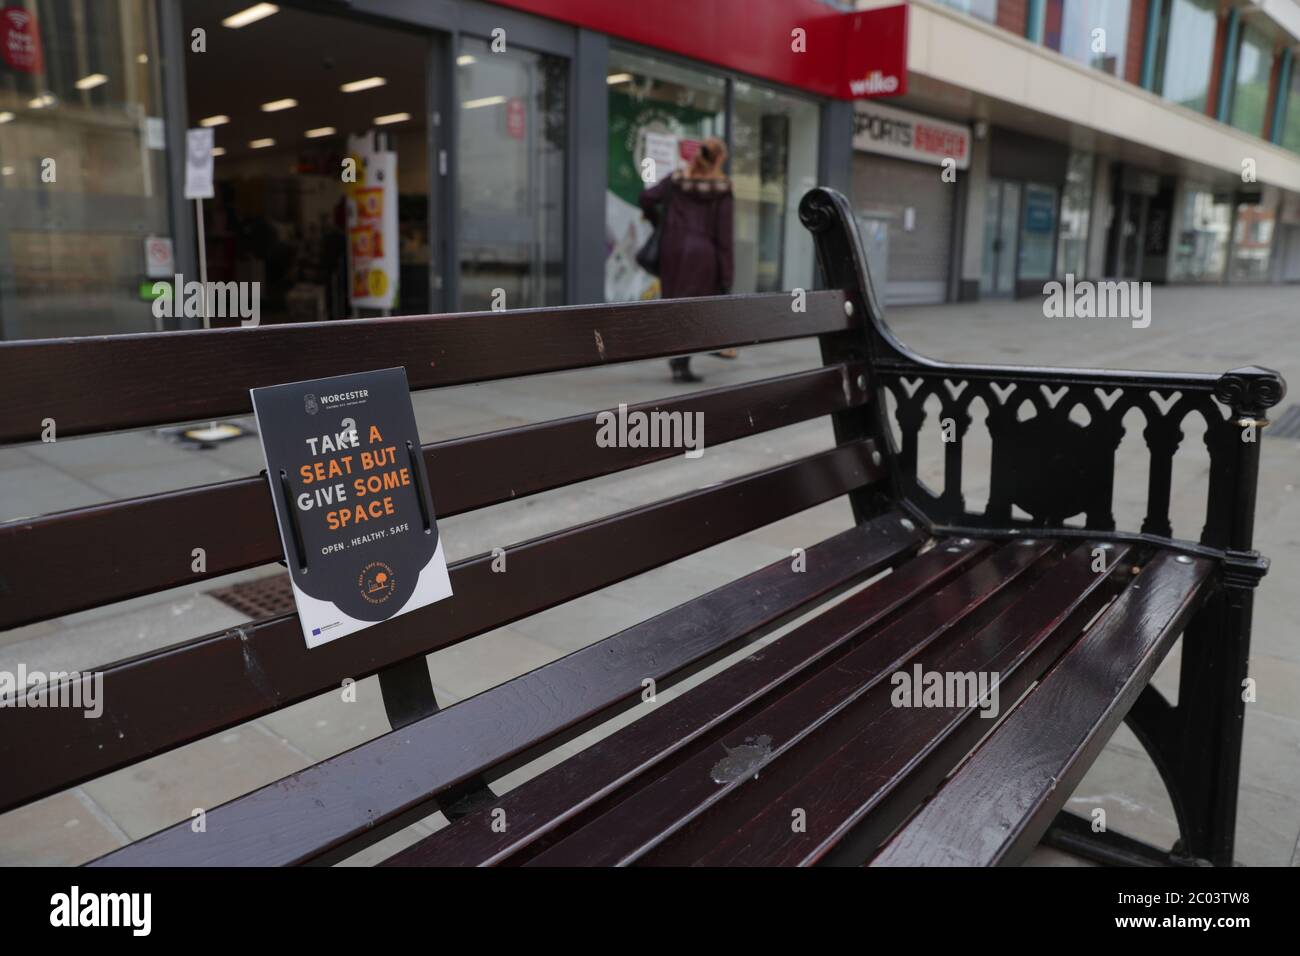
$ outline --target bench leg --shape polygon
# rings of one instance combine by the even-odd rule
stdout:
[[[1220,866],[1233,865],[1237,797],[1244,718],[1243,683],[1247,675],[1253,587],[1228,583],[1208,599],[1183,635],[1178,705],[1172,707],[1154,687],[1145,688],[1126,720],[1152,758],[1167,787],[1178,820],[1181,837],[1172,852],[1179,857],[1198,859]]]
[[[1076,856],[1106,865],[1123,866],[1156,867],[1197,865],[1198,861],[1182,856],[1176,850],[1165,850],[1114,831],[1094,832],[1088,820],[1068,811],[1060,811],[1043,838],[1043,843]]]
[[[1186,818],[1181,821],[1185,851],[1220,866],[1233,865],[1236,813],[1245,711],[1243,688],[1248,669],[1250,632],[1253,604],[1253,587],[1228,584],[1207,603],[1184,637],[1178,709],[1185,713],[1183,778]]]
[[[382,669],[378,674],[382,698],[391,728],[396,730],[439,711],[425,656],[419,656]],[[494,801],[496,796],[484,778],[480,774],[440,794],[435,803],[450,822],[467,814],[482,804]]]

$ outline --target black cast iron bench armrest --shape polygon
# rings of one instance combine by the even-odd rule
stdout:
[[[939,361],[914,353],[886,326],[844,196],[825,189],[810,192],[800,205],[801,219],[815,234],[830,286],[844,288],[851,307],[866,311],[865,342],[841,341],[836,356],[868,355],[881,401],[875,406],[883,433],[891,435],[889,405],[893,402],[897,492],[935,531],[1012,533],[1047,530],[1070,538],[1116,532],[1113,504],[1115,453],[1124,435],[1123,417],[1136,408],[1147,422],[1143,434],[1150,455],[1147,506],[1140,533],[1153,543],[1167,543],[1214,555],[1250,552],[1260,431],[1267,423],[1266,412],[1285,396],[1285,382],[1275,370],[1252,366],[1216,374],[993,365]],[[1173,457],[1183,438],[1182,424],[1193,414],[1204,419],[1211,476],[1199,549],[1187,538],[1175,542],[1169,514]],[[969,512],[963,488],[963,453],[976,399],[984,403],[992,448],[988,503],[980,513]],[[918,478],[918,447],[930,397],[938,399],[943,433],[944,484],[936,495]]]

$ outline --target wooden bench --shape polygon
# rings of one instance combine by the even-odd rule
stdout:
[[[493,574],[488,554],[452,566],[453,598],[309,651],[293,615],[253,622],[104,667],[104,717],[89,721],[75,710],[0,708],[1,812],[378,673],[392,732],[211,810],[200,834],[186,820],[98,859],[96,865],[329,863],[442,808],[451,823],[390,858],[389,864],[986,864],[1019,862],[1041,839],[1110,863],[1231,863],[1253,589],[1268,566],[1251,545],[1259,443],[1241,439],[1285,393],[1280,376],[1260,367],[1209,375],[943,364],[911,354],[886,329],[844,197],[821,188],[803,198],[801,220],[814,233],[826,288],[800,297],[786,293],[470,314],[0,344],[0,443],[37,442],[48,418],[65,437],[248,413],[248,388],[404,364],[414,390],[816,336],[825,366],[768,380],[688,393],[632,409],[704,413],[706,448],[829,415],[834,448],[509,547],[507,574]],[[253,477],[11,522],[0,526],[0,627],[5,629],[273,562],[282,556],[265,480]],[[855,526],[807,546],[802,563],[784,559],[452,707],[437,707],[425,655],[844,495]],[[424,446],[436,515],[447,517],[681,454],[678,448],[598,448],[591,414]],[[1122,720],[1146,745],[1171,794],[1182,836],[1172,849],[1153,848],[1061,811],[1074,786]],[[1205,418],[1210,479],[1201,540],[1170,537],[1171,464],[1188,414]],[[1145,416],[1150,478],[1142,527],[1116,531],[1112,502],[1115,454],[1129,410]],[[937,706],[896,706],[896,674],[999,675],[997,720],[979,716],[986,700],[948,696]],[[992,459],[985,507],[968,509],[961,480],[974,398],[987,406]],[[500,796],[494,780],[618,714],[619,729]],[[938,495],[917,474],[926,402],[935,398],[957,428],[941,448],[945,481]],[[797,618],[797,626],[668,701],[643,701],[646,680],[662,690]],[[1179,702],[1173,706],[1147,682],[1181,635]],[[193,571],[191,548],[205,547],[206,571]]]

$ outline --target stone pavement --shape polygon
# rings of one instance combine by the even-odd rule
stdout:
[[[388,731],[374,677],[359,683],[356,704],[329,693],[0,816],[0,864],[78,863]],[[1217,372],[1249,363],[1280,369],[1300,402],[1300,344],[1295,333],[1300,291],[1293,287],[1156,289],[1151,327],[1135,331],[1123,320],[1044,319],[1038,300],[895,309],[890,321],[901,338],[922,353],[952,360]],[[1300,647],[1293,624],[1300,618],[1300,590],[1291,583],[1300,566],[1300,442],[1265,436],[1256,544],[1274,563],[1258,594],[1251,671],[1258,682],[1258,701],[1248,708],[1237,847],[1238,860],[1251,865],[1291,865],[1300,832]],[[848,503],[838,500],[428,658],[440,702],[450,704],[609,635],[850,525]],[[0,450],[0,521],[254,474],[263,466],[255,437],[206,451],[188,450],[147,431]],[[789,427],[711,450],[694,462],[680,458],[440,522],[449,562],[814,452],[832,444],[828,423]],[[86,669],[245,622],[246,618],[207,592],[281,570],[273,565],[0,634],[0,669]],[[415,394],[422,439],[433,441],[673,394],[663,362],[651,362]],[[1070,807],[1083,815],[1103,806],[1111,827],[1166,846],[1176,835],[1172,810],[1156,773],[1132,734],[1123,728],[1071,797]],[[790,343],[746,349],[734,363],[703,356],[695,362],[713,387],[818,365],[813,343]],[[1198,435],[1190,428],[1175,463],[1174,534],[1195,538],[1203,521],[1206,469]],[[1115,506],[1120,526],[1137,528],[1146,487],[1138,418],[1121,447]],[[437,813],[347,861],[369,865],[443,824]],[[503,791],[609,731],[608,724],[496,783]],[[978,502],[988,455],[976,441],[967,457],[967,488]],[[933,440],[920,458],[924,478],[941,482],[939,445]],[[1156,681],[1171,698],[1176,687],[1177,647]],[[1077,860],[1040,848],[1031,863],[1070,865]],[[661,695],[661,701],[682,692],[689,682]]]

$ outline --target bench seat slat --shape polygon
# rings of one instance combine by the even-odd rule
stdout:
[[[860,864],[997,722],[978,715],[979,705],[909,708],[893,706],[892,689],[883,682],[867,694],[864,707],[835,721],[836,733],[823,733],[813,746],[805,744],[739,792],[726,809],[745,822],[722,834],[712,818],[713,827],[693,826],[687,840],[647,858],[647,862],[668,863],[688,860],[706,865],[810,865],[818,862]],[[919,664],[925,673],[999,674],[999,706],[1009,708],[1112,597],[1120,585],[1115,575],[1099,574],[1091,567],[1093,542],[1079,545],[1059,564],[1021,593],[997,618],[973,635],[961,636],[951,633],[908,663],[908,670]],[[806,829],[797,833],[788,825],[793,807],[806,811]],[[1123,562],[1126,552],[1119,550],[1113,560]]]
[[[85,720],[73,709],[0,708],[0,757],[20,770],[0,776],[0,812],[339,686],[344,675],[358,680],[392,664],[464,640],[719,543],[875,482],[881,470],[872,460],[873,441],[863,440],[653,504],[633,509],[505,549],[510,575],[493,574],[490,554],[455,563],[451,570],[453,597],[370,628],[361,640],[339,641],[307,650],[296,614],[246,625],[113,665],[103,673],[103,696],[112,706],[112,719]]]
[[[1015,864],[1023,859],[1042,836],[1095,757],[1118,726],[1212,585],[1213,564],[1199,557],[1185,564],[1167,550],[1152,558],[1133,583],[1006,719],[1000,727],[871,861],[872,866],[973,865]]]
[[[806,337],[855,327],[856,321],[844,313],[844,291],[807,291],[805,311],[794,311],[790,293],[774,293],[506,311],[276,325],[250,329],[224,329],[0,343],[0,380],[6,383],[6,401],[0,404],[0,444],[39,440],[47,418],[55,419],[58,437],[248,414],[250,388],[405,365],[411,389],[422,389]]]
[[[254,477],[0,524],[0,582],[21,599],[0,601],[0,630],[278,561],[284,557],[265,480]],[[675,448],[597,447],[593,413],[425,445],[423,450],[436,514],[444,518],[682,454]],[[868,396],[856,383],[865,366],[851,363],[628,406],[630,411],[701,412],[706,448],[860,405]],[[95,556],[79,568],[76,588],[46,587],[73,552]],[[192,547],[205,549],[206,571],[193,572]],[[520,462],[536,463],[525,470]]]
[[[959,550],[931,549],[818,616],[819,627],[803,624],[749,657],[730,666],[676,700],[657,706],[644,716],[473,813],[390,858],[384,865],[477,865],[520,861],[541,847],[561,825],[681,751],[694,750],[697,742],[753,707],[767,695],[809,669],[844,653],[850,644],[980,558],[989,548],[984,542]],[[510,825],[504,833],[492,828],[490,814],[496,806],[505,810]]]
[[[803,746],[803,742],[925,647],[955,630],[974,630],[998,597],[1051,551],[1050,545],[1000,549],[937,592],[930,594],[879,632],[871,634],[847,655],[789,688],[784,688],[752,714],[667,771],[649,775],[636,790],[604,814],[583,822],[579,829],[530,861],[534,865],[591,866],[621,865],[635,862],[686,824],[742,786],[756,773],[766,780],[787,750]],[[717,775],[738,754],[751,753],[752,773]],[[821,615],[806,626],[813,628],[835,627],[841,623]]]
[[[807,571],[795,574],[784,559],[566,657],[209,812],[206,833],[195,835],[186,822],[102,858],[101,865],[292,864],[337,855],[378,839],[412,815],[428,814],[427,800],[463,780],[568,731],[578,732],[592,717],[638,700],[646,677],[662,688],[689,666],[709,660],[739,640],[759,637],[797,612],[904,558],[922,544],[922,537],[889,514],[807,549]]]

